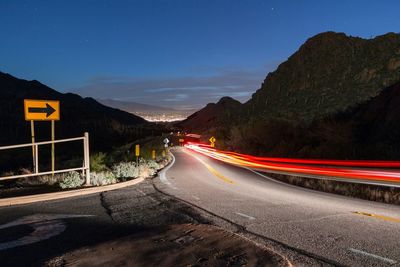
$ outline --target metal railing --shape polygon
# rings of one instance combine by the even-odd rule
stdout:
[[[7,150],[28,147],[32,147],[33,155],[33,173],[0,177],[0,181],[5,180],[14,179],[44,175],[60,173],[74,171],[81,171],[86,180],[86,185],[90,185],[90,166],[89,143],[89,135],[86,131],[83,137],[70,138],[51,141],[38,142],[32,143],[4,146],[0,147],[0,150]],[[38,147],[41,145],[45,145],[58,143],[62,143],[74,141],[78,141],[83,139],[83,152],[84,158],[82,167],[71,168],[51,171],[39,172],[39,156]]]

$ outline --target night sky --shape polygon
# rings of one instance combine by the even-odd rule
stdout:
[[[216,102],[221,96],[229,95],[243,102],[250,98],[268,73],[298,49],[305,40],[318,33],[326,31],[344,32],[349,35],[369,38],[389,32],[400,32],[400,1],[369,0],[351,1],[293,0],[261,1],[251,0],[201,1],[183,0],[103,1],[99,0],[65,1],[34,1],[0,0],[0,71],[9,73],[17,77],[30,80],[35,79],[61,92],[74,92],[88,96],[183,108],[200,107],[209,102]]]

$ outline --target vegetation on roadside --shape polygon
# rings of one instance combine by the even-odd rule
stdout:
[[[78,172],[74,171],[70,172],[60,174],[60,180],[59,185],[62,189],[66,189],[79,187],[83,185],[84,181],[84,180]]]
[[[171,159],[169,155],[165,157],[159,157],[157,161],[148,159],[140,159],[137,166],[136,162],[132,161],[121,162],[114,164],[109,168],[98,159],[105,159],[98,155],[93,158],[97,160],[95,169],[92,169],[90,176],[90,186],[100,186],[112,184],[138,178],[152,177],[161,169],[169,163]],[[73,171],[72,172],[62,173],[57,173],[53,175],[43,175],[35,177],[28,177],[15,180],[13,187],[34,187],[43,186],[58,187],[62,189],[66,189],[77,188],[83,186],[85,182],[85,178],[81,172]],[[26,174],[30,172],[25,169]]]
[[[397,189],[399,188],[374,185],[370,185],[337,181],[322,179],[317,179],[307,178],[289,175],[276,174],[268,173],[268,176],[281,181],[298,186],[315,190],[331,193],[374,201],[380,202],[400,205],[400,191]]]
[[[107,153],[103,152],[93,153],[90,157],[91,176],[90,181],[91,186],[103,186],[141,177],[145,178],[154,176],[158,171],[170,162],[171,158],[165,151],[163,140],[168,137],[173,142],[175,138],[170,135],[164,135],[162,136],[145,138],[132,143],[117,147]],[[44,175],[33,177],[29,177],[6,181],[2,182],[0,188],[14,188],[50,187],[56,190],[57,188],[66,189],[77,188],[84,185],[85,179],[82,172],[73,171],[66,173],[59,173],[52,175]],[[30,174],[32,170],[22,168],[14,172],[3,173],[2,176],[7,175]],[[68,165],[62,167],[78,166],[82,163],[82,159],[76,158],[68,160]],[[136,163],[135,148],[136,143],[140,145],[140,156]],[[153,160],[153,149],[155,152],[155,157]]]

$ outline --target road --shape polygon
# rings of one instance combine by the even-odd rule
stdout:
[[[400,264],[400,206],[379,203],[330,194],[297,187],[276,181],[263,174],[246,169],[229,165],[184,148],[171,149],[175,159],[174,164],[160,175],[160,190],[186,201],[233,222],[244,226],[247,231],[284,244],[294,249],[334,264],[356,266],[391,266]]]
[[[212,216],[155,190],[153,183],[154,179],[147,179],[136,185],[116,190],[84,196],[0,208],[0,266],[152,266],[238,266],[245,263],[249,266],[287,266],[286,259],[275,253],[264,249],[238,236],[211,225]]]
[[[199,221],[191,218],[194,213],[185,214],[186,209],[179,204],[154,190],[151,180],[147,180],[137,185],[117,190],[77,197],[0,208],[0,266],[44,266],[48,262],[58,258],[62,259],[64,255],[85,248],[112,241],[137,233],[143,234],[147,229],[160,229],[168,224],[191,223]],[[135,266],[149,266],[149,264],[139,264],[141,258],[133,253],[130,253],[130,258],[120,260],[135,261]],[[76,259],[69,267],[79,265],[79,259]],[[116,266],[109,263],[101,266]],[[49,266],[58,266],[56,263]]]

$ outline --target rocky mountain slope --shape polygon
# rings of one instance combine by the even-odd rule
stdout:
[[[400,143],[396,138],[400,133],[400,125],[398,103],[400,104],[400,34],[389,33],[369,40],[353,37],[349,37],[341,33],[326,32],[312,37],[295,53],[273,72],[268,74],[261,87],[246,104],[224,109],[218,114],[214,114],[214,119],[203,123],[200,128],[198,122],[191,116],[180,125],[206,135],[216,135],[218,140],[225,140],[218,145],[224,148],[255,154],[277,156],[331,158],[344,158],[399,159]],[[196,117],[209,117],[209,107],[196,112]],[[227,112],[231,117],[226,117]]]
[[[183,128],[188,131],[191,132],[191,131],[200,132],[208,130],[221,126],[224,120],[228,120],[233,119],[233,116],[242,105],[240,102],[230,97],[223,97],[216,103],[210,103],[205,107],[199,111],[194,113],[185,120],[177,124],[177,126]]]
[[[333,114],[344,110],[378,95],[382,90],[400,80],[400,34],[389,33],[372,39],[363,39],[355,37],[349,37],[342,33],[327,32],[316,35],[308,40],[290,57],[273,72],[268,74],[261,87],[245,105],[246,115],[257,116],[264,118],[281,118],[287,120],[296,120],[311,121],[316,118],[320,118],[328,114]]]

